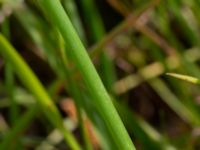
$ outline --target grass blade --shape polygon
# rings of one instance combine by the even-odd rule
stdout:
[[[166,73],[166,75],[174,77],[185,81],[190,82],[194,84],[200,84],[199,78],[198,80],[197,78],[186,75],[183,75],[175,73]]]
[[[81,149],[80,148],[78,144],[72,134],[66,129],[65,129],[59,112],[54,104],[50,98],[42,85],[32,71],[17,52],[16,51],[8,42],[4,37],[4,36],[0,34],[0,43],[1,47],[0,48],[0,52],[2,53],[6,60],[10,62],[15,70],[16,73],[21,80],[22,83],[30,90],[37,100],[37,101],[42,109],[46,116],[52,124],[62,132],[66,140],[72,149],[77,150]]]
[[[99,112],[101,112],[101,114],[106,123],[106,125],[109,129],[110,132],[115,140],[116,144],[120,150],[121,149],[131,150],[135,149],[133,144],[120,118],[113,104],[98,75],[83,45],[73,27],[71,23],[62,6],[58,0],[40,0],[42,1],[37,1],[42,5],[43,9],[46,14],[50,18],[54,25],[56,25],[61,33],[65,41],[65,43],[71,50],[66,53],[71,53],[76,64],[79,69],[86,84],[91,94],[96,101],[95,102]]]

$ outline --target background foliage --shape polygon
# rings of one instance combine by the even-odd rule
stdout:
[[[134,144],[136,148],[141,150],[158,149],[173,150],[177,149],[186,150],[196,150],[200,149],[199,137],[200,133],[199,127],[200,123],[200,103],[199,86],[167,76],[166,72],[173,72],[193,76],[200,79],[200,69],[199,65],[200,53],[199,49],[200,45],[200,0],[79,0],[60,0],[63,6],[93,62]],[[50,12],[46,12],[42,9],[39,1],[33,0],[0,0],[0,50],[1,54],[0,67],[0,149],[32,149],[59,150],[83,148],[88,150],[95,149],[118,149],[116,142],[97,103],[96,98],[87,87],[70,51],[71,47],[65,42],[51,17]],[[6,56],[6,52],[10,52],[13,57]],[[78,41],[74,41],[75,46]],[[70,53],[65,54],[65,50]],[[27,64],[23,63],[23,58]],[[63,121],[65,126],[61,125]]]

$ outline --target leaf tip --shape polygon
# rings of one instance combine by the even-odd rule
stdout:
[[[196,78],[191,76],[178,74],[176,73],[166,73],[166,75],[174,77],[185,81],[190,82],[194,84],[200,84],[200,83],[199,79]]]

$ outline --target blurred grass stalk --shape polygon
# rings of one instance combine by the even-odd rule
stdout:
[[[96,105],[103,118],[106,123],[106,125],[109,129],[109,130],[115,141],[115,143],[118,147],[120,149],[132,150],[135,149],[133,144],[120,118],[112,103],[110,98],[101,81],[84,47],[76,33],[71,23],[62,6],[58,0],[41,0],[39,2],[45,13],[51,20],[55,26],[57,26],[64,39],[66,44],[71,50],[66,52],[71,54],[77,66],[80,71],[89,91],[95,100]]]
[[[61,34],[60,34],[58,30],[60,55],[62,62],[61,61],[63,70],[64,78],[66,78],[68,84],[65,88],[70,94],[73,98],[75,103],[77,113],[78,123],[83,141],[84,141],[83,147],[87,150],[92,150],[93,148],[93,146],[90,139],[89,140],[89,136],[86,130],[86,125],[85,127],[84,121],[86,117],[83,110],[84,110],[83,106],[82,105],[83,98],[81,94],[80,90],[77,85],[74,81],[72,74],[72,70],[68,62],[69,56],[68,58],[65,54],[65,49],[67,50],[66,46]],[[73,1],[75,0],[64,0],[63,3],[63,5],[68,14],[69,14],[69,18],[71,19],[72,23],[80,38],[84,45],[87,45],[87,41],[83,27],[80,17],[78,13],[77,7],[75,2]]]
[[[74,81],[73,76],[71,76],[72,72],[71,74],[70,66],[68,62],[68,59],[65,54],[65,45],[62,37],[59,32],[58,35],[59,33],[58,37],[60,41],[60,56],[62,61],[61,64],[64,76],[62,77],[66,78],[68,85],[66,86],[65,87],[66,90],[69,91],[70,95],[74,98],[77,114],[78,121],[81,133],[82,139],[83,137],[84,145],[84,149],[89,150],[93,149],[92,148],[92,145],[90,139],[89,141],[88,135],[86,131],[86,128],[84,124],[84,117],[85,117],[83,112],[83,108],[82,104],[83,98],[79,89],[77,85]],[[60,78],[62,78],[61,76]]]
[[[81,23],[81,19],[78,12],[78,8],[77,8],[75,0],[63,0],[63,6],[65,9],[69,17],[81,40],[86,47],[87,44],[87,40],[83,26],[82,21]]]
[[[14,125],[16,120],[17,120],[19,111],[18,108],[18,107],[14,98],[15,92],[15,81],[14,72],[12,66],[9,62],[10,61],[6,61],[5,70],[5,84],[7,91],[7,93],[9,97],[11,106],[10,109],[10,121],[11,125]],[[10,31],[10,23],[9,18],[5,18],[5,19],[2,25],[2,33],[9,39],[11,38]]]
[[[39,81],[32,71],[17,52],[16,51],[8,42],[4,37],[4,36],[0,34],[0,42],[1,46],[0,49],[1,54],[5,57],[6,60],[10,62],[15,70],[15,72],[21,80],[21,81],[32,93],[35,97],[42,110],[45,114],[46,116],[53,125],[60,130],[61,134],[62,132],[66,141],[72,149],[76,150],[80,150],[81,149],[79,145],[76,141],[73,135],[65,128],[64,127],[61,116],[55,105],[46,92],[44,88]]]
[[[96,8],[96,4],[94,0],[83,0],[85,1],[80,1],[84,14],[85,21],[88,29],[90,29],[91,38],[93,42],[97,42],[103,38],[106,34],[105,27],[104,29],[103,21],[97,7]],[[113,61],[111,59],[113,58],[109,58],[108,54],[104,51],[102,49],[102,52],[100,56],[100,66],[99,70],[100,72],[101,78],[108,92],[113,93],[112,88],[113,85],[116,79],[116,75]]]
[[[6,89],[9,99],[10,104],[9,115],[9,120],[12,127],[15,126],[16,123],[18,119],[19,113],[19,108],[15,100],[15,79],[14,72],[12,66],[9,61],[6,61],[5,68],[5,85]],[[5,19],[2,25],[2,33],[9,39],[11,38],[10,31],[10,23],[9,18],[5,18]],[[16,140],[15,144],[11,146],[17,147],[16,148],[21,146],[21,142],[20,144],[19,140]],[[5,141],[9,142],[9,138],[8,140],[3,140]],[[3,146],[4,148],[1,149],[5,149],[5,147]],[[7,136],[8,138],[10,137],[8,136]],[[6,146],[6,143],[5,144]],[[7,144],[8,146],[8,143]]]
[[[163,81],[159,79],[153,79],[149,81],[148,82],[159,95],[168,106],[175,112],[184,120],[189,123],[194,127],[199,126],[200,124],[200,120],[197,113],[188,107],[177,98],[178,97],[174,95],[172,91],[169,90],[169,89]]]
[[[83,11],[83,16],[85,20],[86,24],[86,28],[90,29],[89,31],[91,36],[89,40],[90,40],[93,42],[97,42],[105,35],[105,31],[102,19],[99,12],[97,6],[96,8],[95,1],[93,0],[86,0],[84,1],[80,1],[81,7]],[[101,78],[105,86],[105,87],[108,91],[109,92],[113,93],[112,91],[112,87],[115,80],[115,74],[114,65],[110,59],[107,55],[103,50],[100,56],[100,67],[97,69],[99,69]],[[106,147],[103,141],[101,140],[106,137],[101,136],[103,135],[103,134],[99,132],[100,138],[102,144],[102,148],[104,148]],[[110,146],[114,144],[106,140],[107,147],[110,147],[110,149],[114,149]],[[105,130],[102,132],[106,132]],[[104,135],[106,135],[105,133]],[[107,138],[109,138],[108,136]]]

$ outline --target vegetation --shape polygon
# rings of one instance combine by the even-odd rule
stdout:
[[[136,149],[147,150],[179,150],[193,150],[200,149],[200,136],[199,132],[200,120],[199,86],[200,72],[199,62],[200,58],[200,29],[200,0],[194,0],[113,0],[24,0],[0,0],[0,134],[0,149],[11,150],[31,149],[42,150],[60,150],[64,149],[81,150],[103,149],[108,150],[132,150]],[[175,79],[180,78],[185,81]]]

